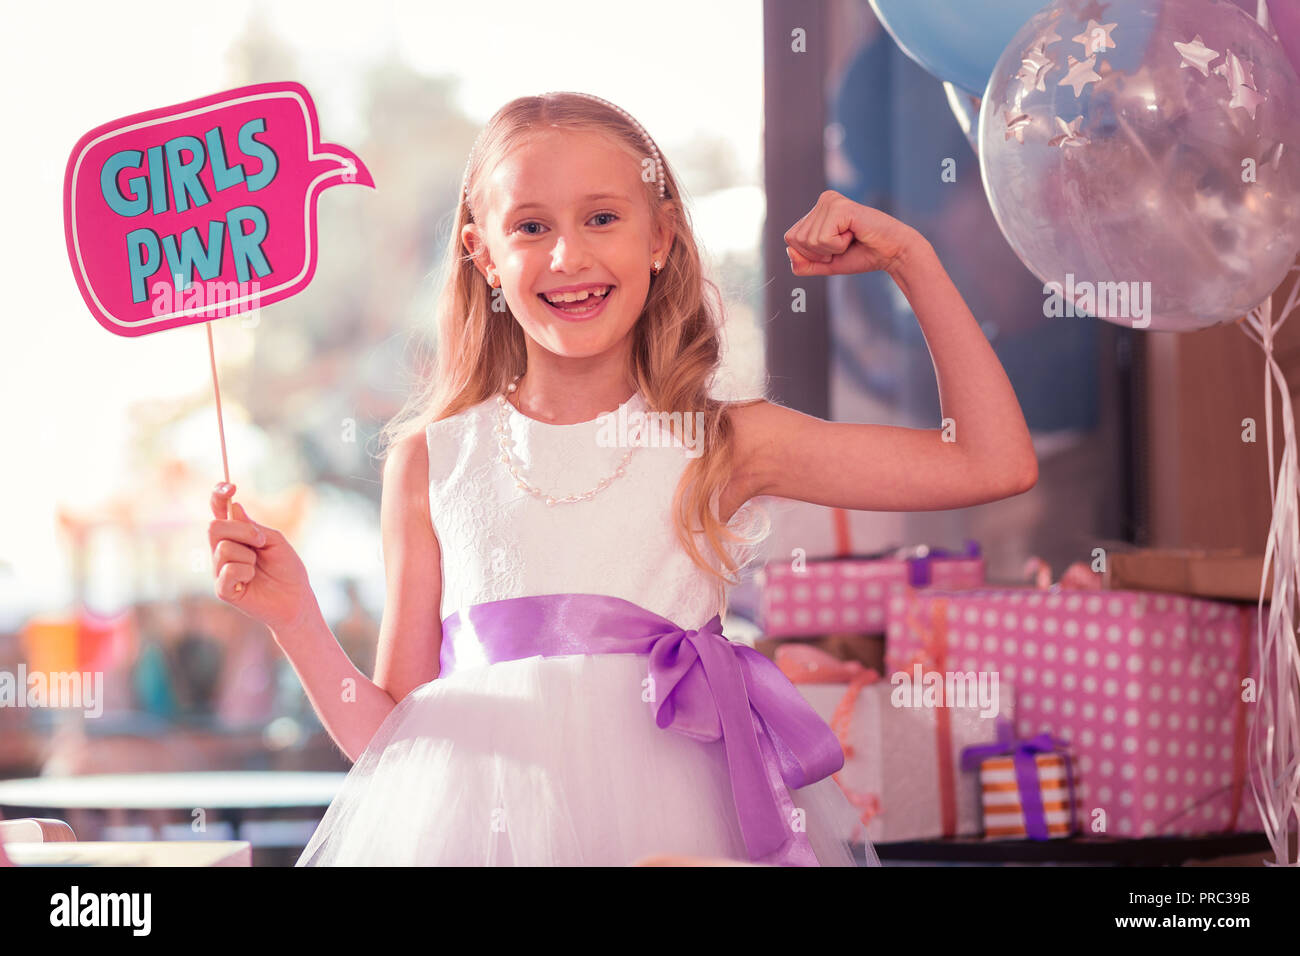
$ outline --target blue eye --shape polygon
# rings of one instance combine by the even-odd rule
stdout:
[[[528,226],[541,226],[542,224],[537,221],[531,220],[523,223],[516,227],[514,231],[519,232],[524,232],[525,235],[534,236],[541,235],[537,232],[530,232],[526,231]],[[614,220],[618,219],[617,214],[610,212],[603,212],[594,215],[590,218],[593,220],[605,217],[608,217]],[[609,225],[613,223],[601,223],[601,225]]]

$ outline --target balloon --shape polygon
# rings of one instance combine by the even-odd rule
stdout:
[[[977,4],[967,0],[870,0],[871,7],[881,23],[908,56],[940,80],[953,83],[977,97],[982,94],[994,66],[1009,40],[1031,15],[1043,6],[1044,0],[985,0]]]
[[[951,111],[972,148],[978,155],[978,116],[981,101],[979,97],[963,91],[950,82],[944,82],[943,85]]]
[[[1140,329],[1188,331],[1235,319],[1266,299],[1284,278],[1300,247],[1300,81],[1279,46],[1248,14],[1220,0],[1133,0],[1109,5],[1102,22],[1080,16],[1078,0],[1054,0],[1020,30],[999,59],[983,99],[979,120],[979,151],[984,187],[996,220],[1016,254],[1055,294],[1045,304],[1046,315],[1088,314]]]
[[[1295,0],[1268,0],[1268,10],[1271,23],[1295,70],[1300,74],[1300,4]]]

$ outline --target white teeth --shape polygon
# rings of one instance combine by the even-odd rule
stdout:
[[[598,289],[576,292],[558,293],[554,294],[548,293],[544,294],[545,298],[552,303],[568,303],[586,300],[590,295],[602,296],[608,292],[610,287],[603,287]]]

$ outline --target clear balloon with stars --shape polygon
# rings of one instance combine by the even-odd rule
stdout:
[[[1236,319],[1266,298],[1284,278],[1300,247],[1300,81],[1279,44],[1245,12],[1226,0],[1056,0],[1033,17],[1012,40],[993,72],[979,111],[979,148],[983,183],[997,221],[1018,256],[1043,281],[1064,314],[1083,314],[1149,330],[1189,331]]]

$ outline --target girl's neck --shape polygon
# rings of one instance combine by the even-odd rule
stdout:
[[[543,370],[531,366],[518,382],[516,391],[508,394],[509,400],[527,417],[549,424],[560,425],[588,422],[628,401],[635,391],[635,384],[620,370],[601,370],[590,373],[574,373]]]

